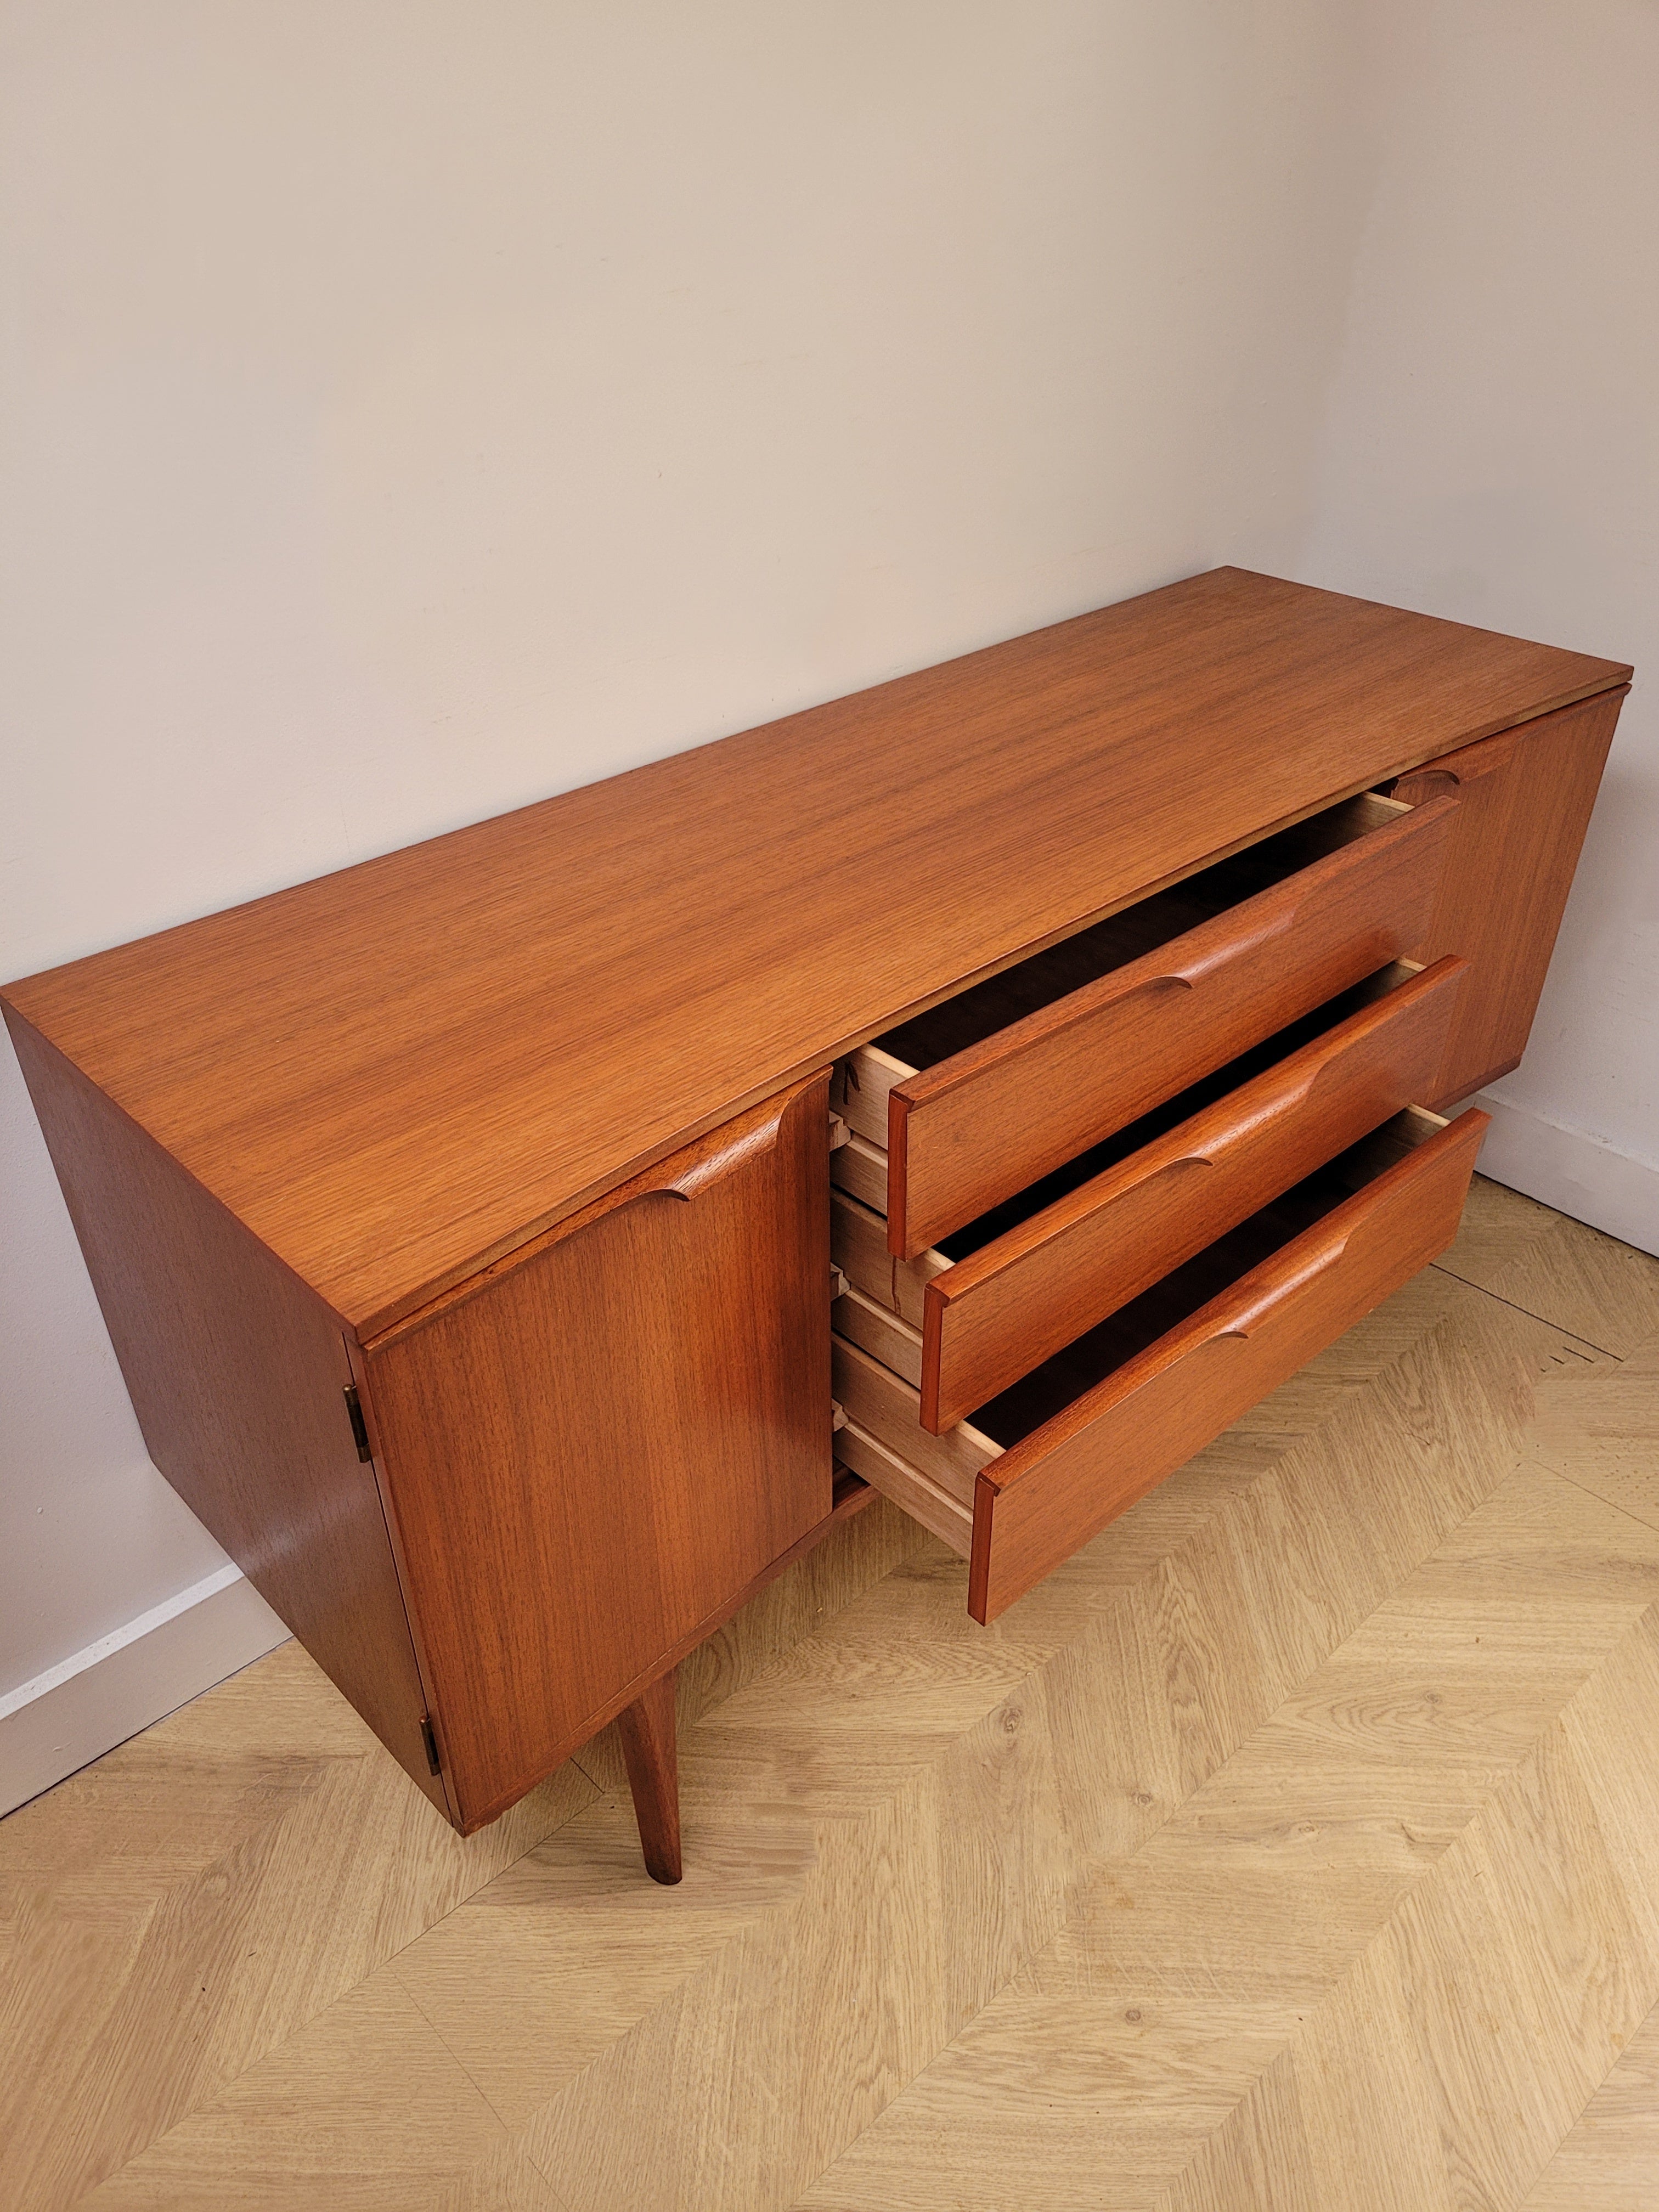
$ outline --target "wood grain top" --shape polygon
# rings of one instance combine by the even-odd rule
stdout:
[[[10,985],[3,995],[365,1336],[735,1110],[937,998],[1303,812],[1468,741],[1627,679],[1627,667],[1240,571],[1223,568]]]

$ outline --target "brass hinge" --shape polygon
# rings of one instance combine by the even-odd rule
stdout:
[[[422,1735],[430,1772],[435,1777],[441,1773],[441,1764],[434,1729],[429,1715],[422,1714],[420,1723]]]
[[[356,1383],[348,1383],[343,1389],[359,1461],[367,1464],[373,1460],[364,1416]]]

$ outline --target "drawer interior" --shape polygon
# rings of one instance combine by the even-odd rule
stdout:
[[[1205,869],[897,1025],[874,1041],[879,1048],[910,1073],[931,1066],[1161,946],[1410,811],[1400,803],[1368,792],[1346,800]]]
[[[1395,989],[1418,969],[1398,961],[1323,1004],[1057,1170],[939,1242],[934,1249],[951,1262],[960,1261],[1274,1066]]]
[[[1437,1116],[1409,1107],[1265,1207],[973,1413],[973,1426],[1006,1449],[1016,1443],[1332,1211],[1446,1125]]]

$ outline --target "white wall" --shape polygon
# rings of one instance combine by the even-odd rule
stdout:
[[[23,312],[4,321],[0,973],[21,974],[1206,566],[1233,559],[1640,659],[1651,626],[1651,523],[1634,483],[1655,461],[1633,305],[1654,197],[1635,112],[1655,90],[1648,6],[1328,8],[1319,0],[883,0],[883,5],[576,7],[562,0],[264,7],[15,3],[0,21],[1,271]],[[60,1771],[148,1715],[80,1660],[215,1582],[222,1559],[145,1460],[21,1085],[9,1060],[0,1078],[7,1249],[0,1490],[0,1770],[7,1690],[64,1667],[84,1690],[57,1747]],[[1556,987],[1520,1085],[1634,1145],[1652,1064]],[[1626,959],[1636,878],[1619,807],[1601,817],[1563,955],[1571,975]],[[277,1631],[246,1602],[144,1676],[151,1705],[214,1679]],[[1616,769],[1621,793],[1652,772],[1632,705]],[[1505,181],[1487,173],[1519,100]]]
[[[1522,1066],[1483,1100],[1498,1113],[1482,1167],[1581,1218],[1659,1252],[1659,9],[1651,0],[1392,0],[1370,7],[1353,131],[1374,165],[1375,187],[1348,284],[1344,343],[1322,423],[1316,519],[1297,568],[1307,579],[1636,663],[1637,684],[1625,708],[1531,1042]]]
[[[1347,56],[1318,0],[1051,4],[580,7],[552,1],[243,7],[15,4],[0,34],[5,283],[18,291],[1,405],[5,820],[0,837],[0,974],[27,972],[1221,561],[1289,565],[1308,526],[1314,457],[1306,432],[1333,362],[1361,198],[1331,185]],[[0,1519],[0,1697],[214,1572],[222,1559],[146,1461],[9,1054],[0,1103],[9,1235]],[[225,1628],[221,1673],[276,1632],[245,1608]]]

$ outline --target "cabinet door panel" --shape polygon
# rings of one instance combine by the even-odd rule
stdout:
[[[1469,962],[1433,1104],[1456,1103],[1516,1065],[1525,1048],[1626,686],[1620,686],[1425,764],[1398,781],[1394,794],[1416,805],[1451,791],[1461,795],[1428,936],[1413,955],[1425,964],[1455,952]]]
[[[627,1702],[750,1582],[831,1510],[829,1350],[828,1070],[678,1153],[471,1287],[368,1346],[366,1376],[375,1444],[387,1475],[417,1632],[430,1675],[443,1757],[469,1830],[502,1810]]]

